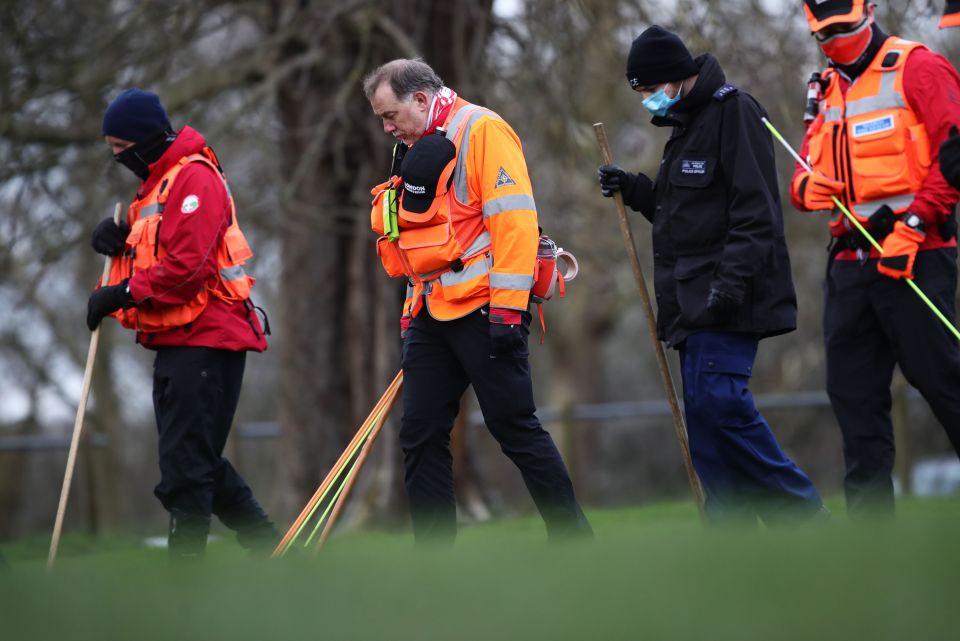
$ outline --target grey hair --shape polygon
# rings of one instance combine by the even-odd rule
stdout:
[[[382,65],[367,75],[363,80],[363,91],[368,100],[372,99],[373,95],[382,83],[389,82],[394,93],[399,100],[406,101],[415,91],[422,91],[435,95],[444,85],[442,80],[431,67],[420,58],[412,59],[396,59]]]

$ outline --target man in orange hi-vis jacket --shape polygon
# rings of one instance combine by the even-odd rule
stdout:
[[[444,84],[430,66],[420,60],[398,59],[377,68],[364,79],[364,92],[386,132],[398,140],[390,179],[373,189],[372,228],[382,235],[376,247],[388,275],[409,279],[402,317],[403,415],[399,440],[405,456],[405,478],[416,541],[452,543],[456,532],[456,513],[449,439],[461,396],[472,384],[489,430],[519,469],[552,538],[592,532],[575,498],[568,472],[552,439],[536,418],[528,356],[529,301],[539,236],[535,203],[520,141],[511,127],[494,112],[463,100]]]

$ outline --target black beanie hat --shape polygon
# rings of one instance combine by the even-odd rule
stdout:
[[[632,88],[656,85],[661,83],[682,80],[697,74],[699,69],[687,48],[679,37],[657,25],[653,25],[640,34],[633,42],[628,56],[626,76]]]
[[[171,125],[158,96],[154,93],[132,88],[122,92],[113,100],[104,113],[102,125],[102,134],[131,142],[138,143],[162,131],[171,129]]]

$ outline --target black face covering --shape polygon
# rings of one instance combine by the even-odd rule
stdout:
[[[176,138],[175,132],[170,128],[156,133],[114,155],[115,160],[132,171],[141,181],[145,181],[149,176],[149,165],[157,161]]]

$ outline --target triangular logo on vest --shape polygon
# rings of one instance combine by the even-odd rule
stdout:
[[[514,180],[509,176],[503,167],[500,167],[495,186],[495,189],[504,186],[508,186],[516,184]]]

